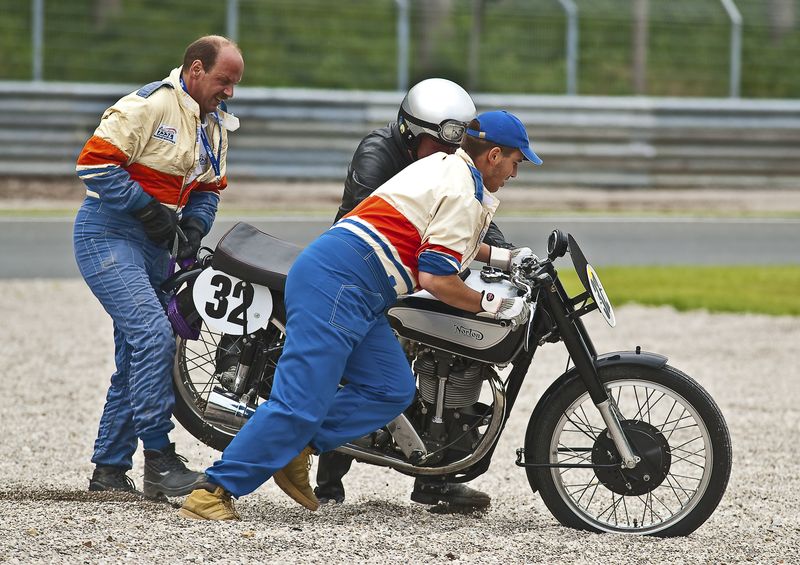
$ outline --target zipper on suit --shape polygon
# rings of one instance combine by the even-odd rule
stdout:
[[[176,203],[176,212],[178,212],[180,208],[180,204],[182,201],[184,192],[187,186],[187,179],[189,176],[199,163],[199,149],[197,141],[198,132],[198,128],[201,127],[201,123],[198,117],[193,115],[194,123],[195,142],[194,143],[194,154],[193,161],[190,167],[184,175],[181,188],[179,192],[179,196]]]

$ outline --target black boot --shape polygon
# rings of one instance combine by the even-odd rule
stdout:
[[[411,500],[422,504],[435,505],[441,502],[454,506],[480,509],[488,507],[492,501],[489,495],[461,483],[449,483],[436,479],[435,480],[416,478],[411,496]]]
[[[187,459],[180,455],[175,453],[175,445],[172,443],[161,450],[145,450],[144,481],[144,495],[149,498],[158,498],[162,495],[167,496],[182,496],[190,494],[194,489],[203,488],[209,483],[204,473],[192,471],[186,468],[185,463]]]
[[[113,466],[97,465],[95,468],[89,484],[89,491],[110,491],[123,492],[135,494],[141,494],[141,492],[136,490],[134,482],[126,473],[128,469],[123,467]]]
[[[345,492],[342,480],[343,476],[348,472],[354,458],[337,452],[332,451],[321,454],[319,458],[317,472],[317,487],[313,490],[321,505],[330,502],[343,503],[345,499]]]

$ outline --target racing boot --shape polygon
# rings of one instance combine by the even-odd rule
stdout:
[[[320,504],[310,485],[309,478],[309,473],[311,466],[311,455],[315,452],[311,446],[307,446],[302,450],[300,454],[293,459],[282,469],[276,472],[273,476],[275,483],[287,494],[294,500],[311,511],[315,511],[319,508]]]
[[[439,480],[425,480],[416,478],[411,496],[412,501],[423,504],[435,505],[441,502],[453,506],[477,509],[482,509],[490,506],[491,500],[489,495],[461,483],[450,483]]]
[[[213,491],[209,489],[215,485],[209,483],[207,487],[195,490],[187,497],[178,513],[187,518],[206,520],[240,520],[240,515],[236,512],[232,498],[230,493],[221,487],[216,487]]]
[[[116,466],[97,465],[95,468],[89,484],[88,491],[111,491],[128,493],[140,495],[143,494],[136,489],[133,481],[126,473],[128,469]]]
[[[342,481],[343,476],[349,471],[353,460],[350,456],[333,451],[322,453],[319,457],[317,472],[317,485],[313,491],[321,505],[330,502],[341,504],[345,501],[345,490]]]
[[[144,472],[144,496],[155,499],[163,496],[184,496],[196,489],[202,488],[209,484],[205,474],[189,470],[185,465],[187,459],[176,453],[174,442],[161,450],[144,450],[145,459]]]

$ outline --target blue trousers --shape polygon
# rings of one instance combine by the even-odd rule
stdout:
[[[412,402],[415,391],[414,378],[398,340],[394,336],[383,313],[397,298],[384,270],[370,248],[343,230],[333,229],[322,235],[301,253],[288,274],[285,297],[287,312],[286,341],[276,370],[271,394],[233,439],[218,461],[206,471],[210,479],[238,497],[250,493],[281,469],[307,445],[324,452],[376,430],[396,417]],[[337,388],[344,375],[347,384]]]
[[[146,236],[139,221],[129,214],[110,210],[97,199],[87,197],[76,217],[73,236],[74,251],[79,269],[89,287],[113,320],[116,370],[112,376],[94,447],[92,463],[130,468],[139,438],[164,438],[173,427],[171,417],[174,401],[171,373],[175,350],[175,338],[164,308],[165,298],[158,288],[168,275],[169,255],[167,250],[152,243]]]

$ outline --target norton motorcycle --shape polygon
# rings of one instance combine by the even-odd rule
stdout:
[[[538,492],[552,515],[565,526],[584,530],[672,537],[690,534],[710,517],[724,494],[731,470],[731,442],[725,419],[713,399],[697,382],[669,364],[663,355],[640,350],[597,353],[581,317],[597,310],[613,328],[614,310],[599,278],[572,236],[555,229],[547,240],[547,258],[528,258],[507,273],[490,267],[463,273],[466,285],[506,297],[524,296],[532,308],[526,324],[516,326],[450,307],[424,291],[400,298],[387,312],[390,324],[403,344],[417,380],[417,395],[406,411],[384,427],[336,449],[364,463],[390,467],[409,476],[439,476],[450,482],[467,482],[486,472],[538,347],[560,343],[569,353],[568,369],[554,380],[531,411],[523,446],[516,452],[516,464],[524,470],[532,492]],[[175,418],[199,441],[221,451],[269,394],[286,333],[283,297],[286,274],[301,248],[240,222],[223,236],[214,250],[202,248],[196,261],[174,274],[163,287],[174,293],[167,312],[178,336],[174,370]],[[568,253],[583,289],[577,296],[569,296],[554,264]]]

